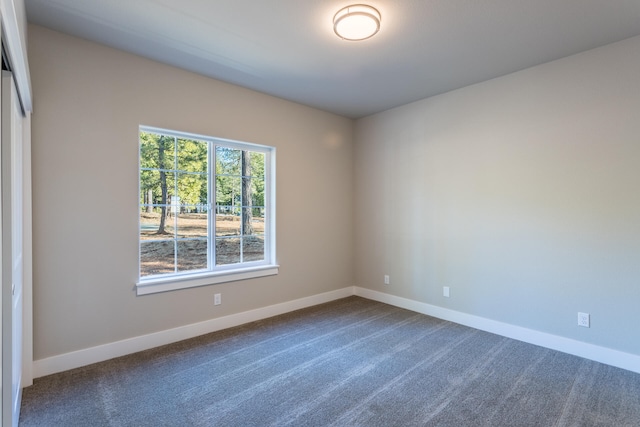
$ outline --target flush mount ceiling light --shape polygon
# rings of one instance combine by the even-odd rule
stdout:
[[[345,7],[337,12],[333,19],[335,33],[341,38],[345,40],[354,41],[364,40],[370,38],[378,32],[380,28],[381,13],[378,10],[370,6],[362,4],[356,4]]]

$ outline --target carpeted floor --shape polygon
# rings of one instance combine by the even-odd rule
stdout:
[[[640,426],[640,375],[587,360],[502,337],[358,297],[348,298],[60,374],[37,379],[34,385],[24,390],[20,426],[368,426],[616,426]]]

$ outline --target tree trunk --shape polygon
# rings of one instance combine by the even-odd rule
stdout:
[[[250,151],[242,151],[241,163],[242,171],[241,170],[242,180],[242,233],[244,236],[253,234],[252,221],[252,199],[251,182],[250,175],[251,177]]]
[[[148,213],[152,213],[153,209],[153,205],[152,207],[153,201],[153,190],[151,189],[149,189],[146,196],[147,202],[146,212]]]

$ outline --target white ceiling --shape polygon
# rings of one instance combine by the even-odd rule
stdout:
[[[367,2],[382,13],[381,30],[374,38],[361,42],[342,41],[332,31],[332,17],[340,8],[363,0],[25,0],[28,21],[222,80],[352,118],[360,117],[627,38],[640,35],[640,0],[371,0]]]

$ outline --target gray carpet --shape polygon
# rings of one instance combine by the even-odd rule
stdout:
[[[24,390],[20,426],[30,426],[428,426],[640,426],[640,375],[357,297],[351,297],[258,322],[36,380],[34,385]]]

